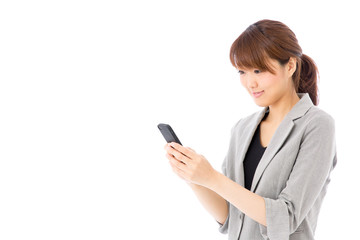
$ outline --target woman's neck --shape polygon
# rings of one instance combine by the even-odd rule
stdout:
[[[285,95],[281,98],[275,103],[269,106],[269,114],[266,119],[267,122],[275,124],[280,124],[281,122],[287,114],[300,99],[295,91],[294,92],[287,95]]]

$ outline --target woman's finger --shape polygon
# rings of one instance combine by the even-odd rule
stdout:
[[[186,165],[182,162],[177,159],[173,156],[171,154],[167,153],[166,156],[172,165],[177,168],[183,171],[186,169]]]
[[[172,147],[177,150],[177,151],[182,153],[184,155],[191,159],[194,157],[194,152],[189,149],[188,148],[181,145],[175,142],[171,142],[170,145]]]
[[[169,146],[166,149],[167,153],[174,156],[177,160],[182,162],[186,164],[190,163],[189,162],[189,158],[180,152],[173,148]]]
[[[176,162],[174,165],[174,162],[170,160],[169,161],[169,162],[174,173],[179,177],[184,180],[187,180],[183,177],[185,176],[185,172],[181,169],[176,166]]]

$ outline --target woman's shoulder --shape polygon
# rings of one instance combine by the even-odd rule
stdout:
[[[317,106],[312,106],[303,117],[305,119],[303,119],[306,125],[314,125],[316,126],[325,125],[328,127],[334,127],[335,123],[335,119],[328,113],[322,109]]]
[[[334,128],[335,126],[335,121],[333,117],[328,113],[322,109],[317,106],[311,106],[305,113],[302,117],[293,120],[296,124],[300,124],[305,125],[310,127],[317,127]],[[236,131],[237,132],[247,128],[247,127],[252,125],[256,121],[264,114],[266,109],[262,109],[262,110],[255,112],[236,121],[231,130],[232,132]]]

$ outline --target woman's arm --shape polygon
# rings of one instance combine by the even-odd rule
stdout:
[[[203,206],[215,219],[215,220],[221,224],[224,224],[227,218],[228,214],[228,206],[226,202],[223,197],[219,196],[218,194],[211,190],[205,187],[191,183],[188,183],[200,202]]]
[[[200,195],[200,201],[206,203],[205,208],[207,209],[211,209],[210,213],[219,211],[217,207],[223,205],[211,204],[208,203],[217,203],[216,198],[212,198],[209,196],[218,196],[224,200],[226,200],[236,207],[245,214],[254,220],[265,226],[266,226],[266,219],[265,200],[260,196],[250,191],[218,172],[214,170],[204,156],[198,154],[193,150],[176,143],[166,144],[167,155],[174,172],[180,177],[190,183],[202,186],[204,188],[197,189],[195,193]],[[223,214],[215,215],[215,216],[219,217],[221,223],[225,222],[227,215],[224,220]],[[215,194],[207,194],[212,192]]]
[[[265,202],[264,198],[248,190],[220,173],[215,171],[215,174],[211,181],[206,184],[207,187],[215,192],[221,196],[228,201],[246,215],[262,225],[266,226],[266,213]]]

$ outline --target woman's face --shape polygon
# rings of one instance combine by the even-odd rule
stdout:
[[[286,96],[293,93],[294,89],[292,78],[292,74],[296,71],[296,60],[291,58],[290,58],[289,62],[283,66],[276,60],[270,59],[269,62],[271,64],[275,74],[273,74],[267,71],[263,72],[258,69],[239,69],[241,83],[245,88],[258,106],[264,107],[276,104],[280,100]]]

